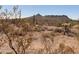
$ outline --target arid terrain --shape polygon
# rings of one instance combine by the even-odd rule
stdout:
[[[18,20],[20,19],[4,20],[0,20],[0,53],[3,54],[16,54],[14,53],[19,54],[75,54],[79,53],[79,25],[78,23],[79,21],[74,21],[73,19],[73,21],[68,18],[64,16],[47,16],[43,17],[43,16],[38,15],[37,14],[37,19],[40,19],[40,20],[36,20],[36,18],[30,17],[22,19]],[[64,26],[61,24],[65,24],[66,22],[69,23],[71,23],[71,26],[69,28],[70,32],[66,34],[64,34]],[[49,21],[49,22],[45,20],[42,19],[48,19],[53,21]],[[55,19],[55,20],[51,20],[54,19]],[[46,18],[47,17],[49,18]],[[56,20],[57,19],[57,22]],[[64,19],[66,20],[63,20]],[[38,17],[39,16],[39,18]]]

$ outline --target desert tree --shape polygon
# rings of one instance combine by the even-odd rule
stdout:
[[[1,40],[0,38],[0,48],[4,45],[6,41],[5,40]],[[2,6],[0,4],[0,22],[2,18],[2,11],[1,13]],[[0,31],[2,31],[2,27],[1,29],[2,26],[0,24]],[[1,21],[1,23],[2,23],[2,22]],[[3,43],[3,41],[4,41],[4,42]]]
[[[33,35],[29,34],[30,37],[28,38],[24,38],[24,35],[20,35],[22,34],[22,29],[20,32],[21,34],[19,34],[19,30],[18,28],[18,31],[14,31],[13,28],[12,28],[8,26],[10,24],[5,25],[7,24],[4,22],[2,24],[3,33],[6,35],[9,46],[13,51],[17,54],[21,53],[24,54],[26,53],[26,49],[30,46],[30,44],[32,41],[32,36]],[[15,41],[16,41],[16,45],[15,43],[16,49],[13,44],[14,42]],[[7,31],[7,29],[8,29],[8,30]],[[16,37],[15,38],[15,36],[16,36]],[[15,39],[16,38],[18,39]]]
[[[20,6],[17,5],[13,6],[13,11],[15,19],[17,18],[17,12],[19,7]]]
[[[7,21],[9,16],[9,12],[7,8],[5,9],[1,12],[1,14],[2,18],[6,20]]]
[[[20,23],[21,17],[21,10],[20,8],[18,12],[19,21]]]
[[[8,16],[8,9],[4,9],[5,11],[4,10],[4,15],[7,22]]]
[[[10,36],[9,36],[7,31],[9,23],[8,25],[6,22],[2,21],[1,23],[2,25],[0,27],[1,28],[3,33],[5,34],[8,39],[9,40],[7,40],[10,48],[17,54],[17,52],[13,46],[12,44],[12,40]],[[9,18],[8,17],[8,10],[6,8],[4,11],[0,13],[0,15],[5,19]],[[0,6],[0,11],[2,8],[2,6]],[[3,43],[1,44],[0,45],[0,46],[4,44]],[[6,18],[4,18],[4,17],[5,17]],[[5,43],[5,42],[4,41],[4,43]]]
[[[9,44],[9,46],[17,55],[17,52],[13,46],[12,43],[12,41],[9,35],[8,36],[8,32],[6,30],[8,26],[8,24],[4,22],[0,23],[2,24],[1,29],[2,27],[2,32],[7,36]],[[5,15],[7,20],[7,15],[8,11],[9,10],[5,9],[5,12],[1,12],[1,16],[3,16],[4,17]],[[0,6],[0,9],[2,9],[2,6]]]
[[[11,29],[10,30],[8,25],[10,24],[8,24],[4,22],[3,21],[2,25],[1,29],[2,27],[2,32],[6,35],[9,47],[17,54],[17,52],[13,46],[11,36],[10,38],[10,34],[9,36],[8,34]],[[7,29],[8,29],[8,30],[7,31]]]
[[[19,7],[20,6],[16,5],[14,6],[13,7],[13,12],[14,18],[13,22],[15,23],[15,20],[17,20],[19,14],[19,17],[21,17],[21,10],[20,12]]]
[[[13,15],[12,11],[9,11],[8,15],[9,13],[8,18],[11,19],[12,19]]]
[[[14,31],[13,28],[9,27],[10,24],[7,22],[3,22],[2,25],[2,32],[6,35],[9,47],[17,54],[18,53],[26,53],[25,50],[29,47],[31,42],[32,42],[32,39],[30,35],[30,38],[25,38],[20,34],[18,34],[19,32],[18,32],[20,29],[18,31]],[[3,15],[5,15],[7,20],[8,16],[7,13],[9,13],[11,17],[13,14],[6,10],[5,11],[4,13],[3,11]],[[15,45],[17,44],[17,45],[16,49],[13,44],[14,43],[13,39],[17,41]],[[21,10],[19,10],[19,17],[21,20]],[[14,8],[14,11],[17,15],[16,11],[17,13],[16,9],[17,8]],[[16,40],[14,36],[18,37],[17,38]],[[21,34],[23,32],[21,32],[20,30]],[[23,38],[18,38],[21,37]],[[7,15],[7,16],[6,17],[6,15]],[[15,17],[16,19],[16,16]],[[17,33],[16,34],[16,32],[17,32]],[[21,50],[20,51],[20,49],[21,49]]]
[[[19,15],[19,19],[21,19],[21,8],[18,13]]]

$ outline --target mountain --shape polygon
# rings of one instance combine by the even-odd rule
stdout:
[[[32,22],[35,16],[36,23],[41,25],[45,24],[54,25],[58,25],[65,22],[69,22],[71,20],[68,16],[64,15],[47,15],[43,16],[39,14],[36,14],[36,15],[29,17],[26,18],[26,19],[31,21]]]

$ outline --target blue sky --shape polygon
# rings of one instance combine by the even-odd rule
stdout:
[[[22,16],[31,16],[35,14],[40,13],[42,15],[66,15],[73,19],[78,19],[79,17],[79,5],[19,5],[19,7],[22,11]],[[3,9],[8,8],[6,9],[12,10],[12,5],[5,5],[4,4]]]

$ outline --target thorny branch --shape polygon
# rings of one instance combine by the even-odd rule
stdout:
[[[13,46],[12,45],[12,40],[11,39],[5,30],[4,25],[2,22],[2,28],[5,35],[7,36],[9,43],[10,48],[17,54],[17,52]]]

